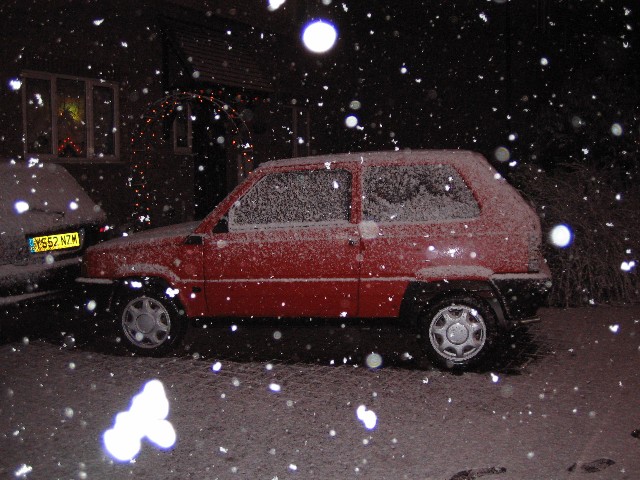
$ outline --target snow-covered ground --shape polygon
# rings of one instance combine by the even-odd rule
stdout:
[[[416,353],[416,340],[406,331],[327,326],[245,326],[207,328],[187,337],[188,352],[167,359],[131,357],[104,340],[87,341],[87,334],[48,336],[43,340],[3,340],[0,349],[0,474],[1,478],[68,479],[138,478],[143,479],[242,479],[335,478],[464,480],[469,479],[640,479],[640,368],[640,307],[599,307],[590,309],[543,309],[542,321],[514,339],[510,356],[498,359],[495,368],[458,375],[436,370],[420,369],[408,356]],[[170,407],[167,418],[177,435],[173,447],[165,451],[145,437],[133,461],[117,462],[103,446],[103,433],[114,426],[116,414],[129,410],[132,400],[152,378],[161,381]],[[364,365],[371,350],[382,355],[382,367],[373,371]]]

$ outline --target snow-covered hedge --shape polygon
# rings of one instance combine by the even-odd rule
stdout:
[[[531,201],[540,215],[545,236],[544,253],[553,273],[554,285],[549,301],[551,305],[572,306],[605,303],[635,303],[640,301],[640,284],[637,273],[640,261],[640,192],[637,187],[625,185],[619,172],[612,170],[600,170],[580,164],[575,163],[559,166],[552,174],[535,167],[523,167],[509,178]],[[560,248],[551,241],[550,234],[554,227],[563,224],[572,232],[571,244]]]

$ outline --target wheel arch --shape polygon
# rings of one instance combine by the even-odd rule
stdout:
[[[166,299],[174,304],[180,315],[186,316],[186,311],[177,293],[172,293],[171,290],[173,287],[170,282],[163,278],[159,277],[137,276],[131,276],[123,278],[117,280],[112,301],[114,307],[124,299],[133,295],[136,291],[145,292],[143,291],[152,292]]]
[[[436,281],[415,281],[410,283],[407,288],[400,307],[400,317],[409,322],[411,326],[418,327],[418,316],[432,305],[450,296],[463,295],[469,295],[483,301],[495,315],[498,326],[504,329],[508,327],[505,311],[498,294],[489,281],[477,280],[438,280]]]

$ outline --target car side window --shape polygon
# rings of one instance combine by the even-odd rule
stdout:
[[[229,231],[244,230],[258,226],[277,227],[342,222],[348,222],[350,217],[351,203],[351,173],[345,170],[323,170],[304,170],[269,174],[263,178],[234,205],[229,212]]]
[[[451,165],[427,165],[399,166],[379,166],[366,168],[364,174],[363,215],[364,219],[379,222],[413,222],[438,221],[478,217],[480,210],[478,204],[469,188],[456,170]]]

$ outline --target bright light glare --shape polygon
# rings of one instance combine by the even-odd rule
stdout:
[[[358,119],[357,117],[353,115],[350,115],[345,118],[345,125],[349,128],[353,128],[357,126],[358,124]]]
[[[569,227],[563,224],[561,224],[554,227],[551,231],[550,236],[550,240],[552,244],[560,248],[564,248],[568,246],[572,243],[573,237],[572,232]]]
[[[141,393],[134,396],[129,411],[117,413],[113,428],[106,430],[103,436],[104,445],[108,453],[115,459],[119,461],[130,461],[139,453],[141,446],[141,441],[145,436],[151,442],[163,449],[171,448],[176,443],[176,433],[171,423],[166,420],[169,412],[169,403],[162,383],[158,380],[151,380],[146,384]]]
[[[285,2],[287,0],[269,0],[268,10],[270,11],[274,11],[281,7]]]
[[[636,266],[636,262],[632,260],[633,261],[625,262],[627,261],[622,262],[621,267],[620,267],[622,271],[628,272],[632,270]]]
[[[382,366],[383,360],[381,355],[377,353],[373,352],[368,355],[367,356],[365,360],[366,365],[370,368],[372,369],[376,369]]]
[[[110,429],[104,432],[103,439],[105,447],[110,455],[115,459],[119,461],[128,461],[134,458],[139,452],[141,448],[141,437],[136,436],[136,432],[126,426],[123,427]]]
[[[10,86],[11,90],[16,91],[20,89],[22,85],[22,84],[21,80],[17,79],[11,79],[9,82],[9,88]]]
[[[501,146],[496,149],[494,153],[496,159],[500,162],[505,162],[509,160],[510,158],[510,150],[505,147]]]
[[[321,20],[316,20],[306,25],[303,30],[302,40],[307,49],[315,53],[325,53],[333,47],[337,38],[337,32],[334,26],[329,22]]]
[[[33,467],[29,465],[23,464],[14,472],[15,477],[19,477],[26,478],[27,474],[31,473],[33,471]]]
[[[623,132],[623,130],[622,126],[618,123],[614,123],[611,127],[611,133],[615,136],[621,136]]]
[[[364,405],[360,405],[356,411],[357,418],[364,424],[365,428],[371,430],[375,428],[377,423],[377,418],[376,414],[372,410],[368,410]]]
[[[29,210],[29,205],[27,202],[23,201],[17,201],[14,205],[15,209],[18,214],[21,214]]]
[[[162,449],[169,449],[176,443],[176,433],[171,423],[165,420],[149,423],[146,432],[147,439]]]

